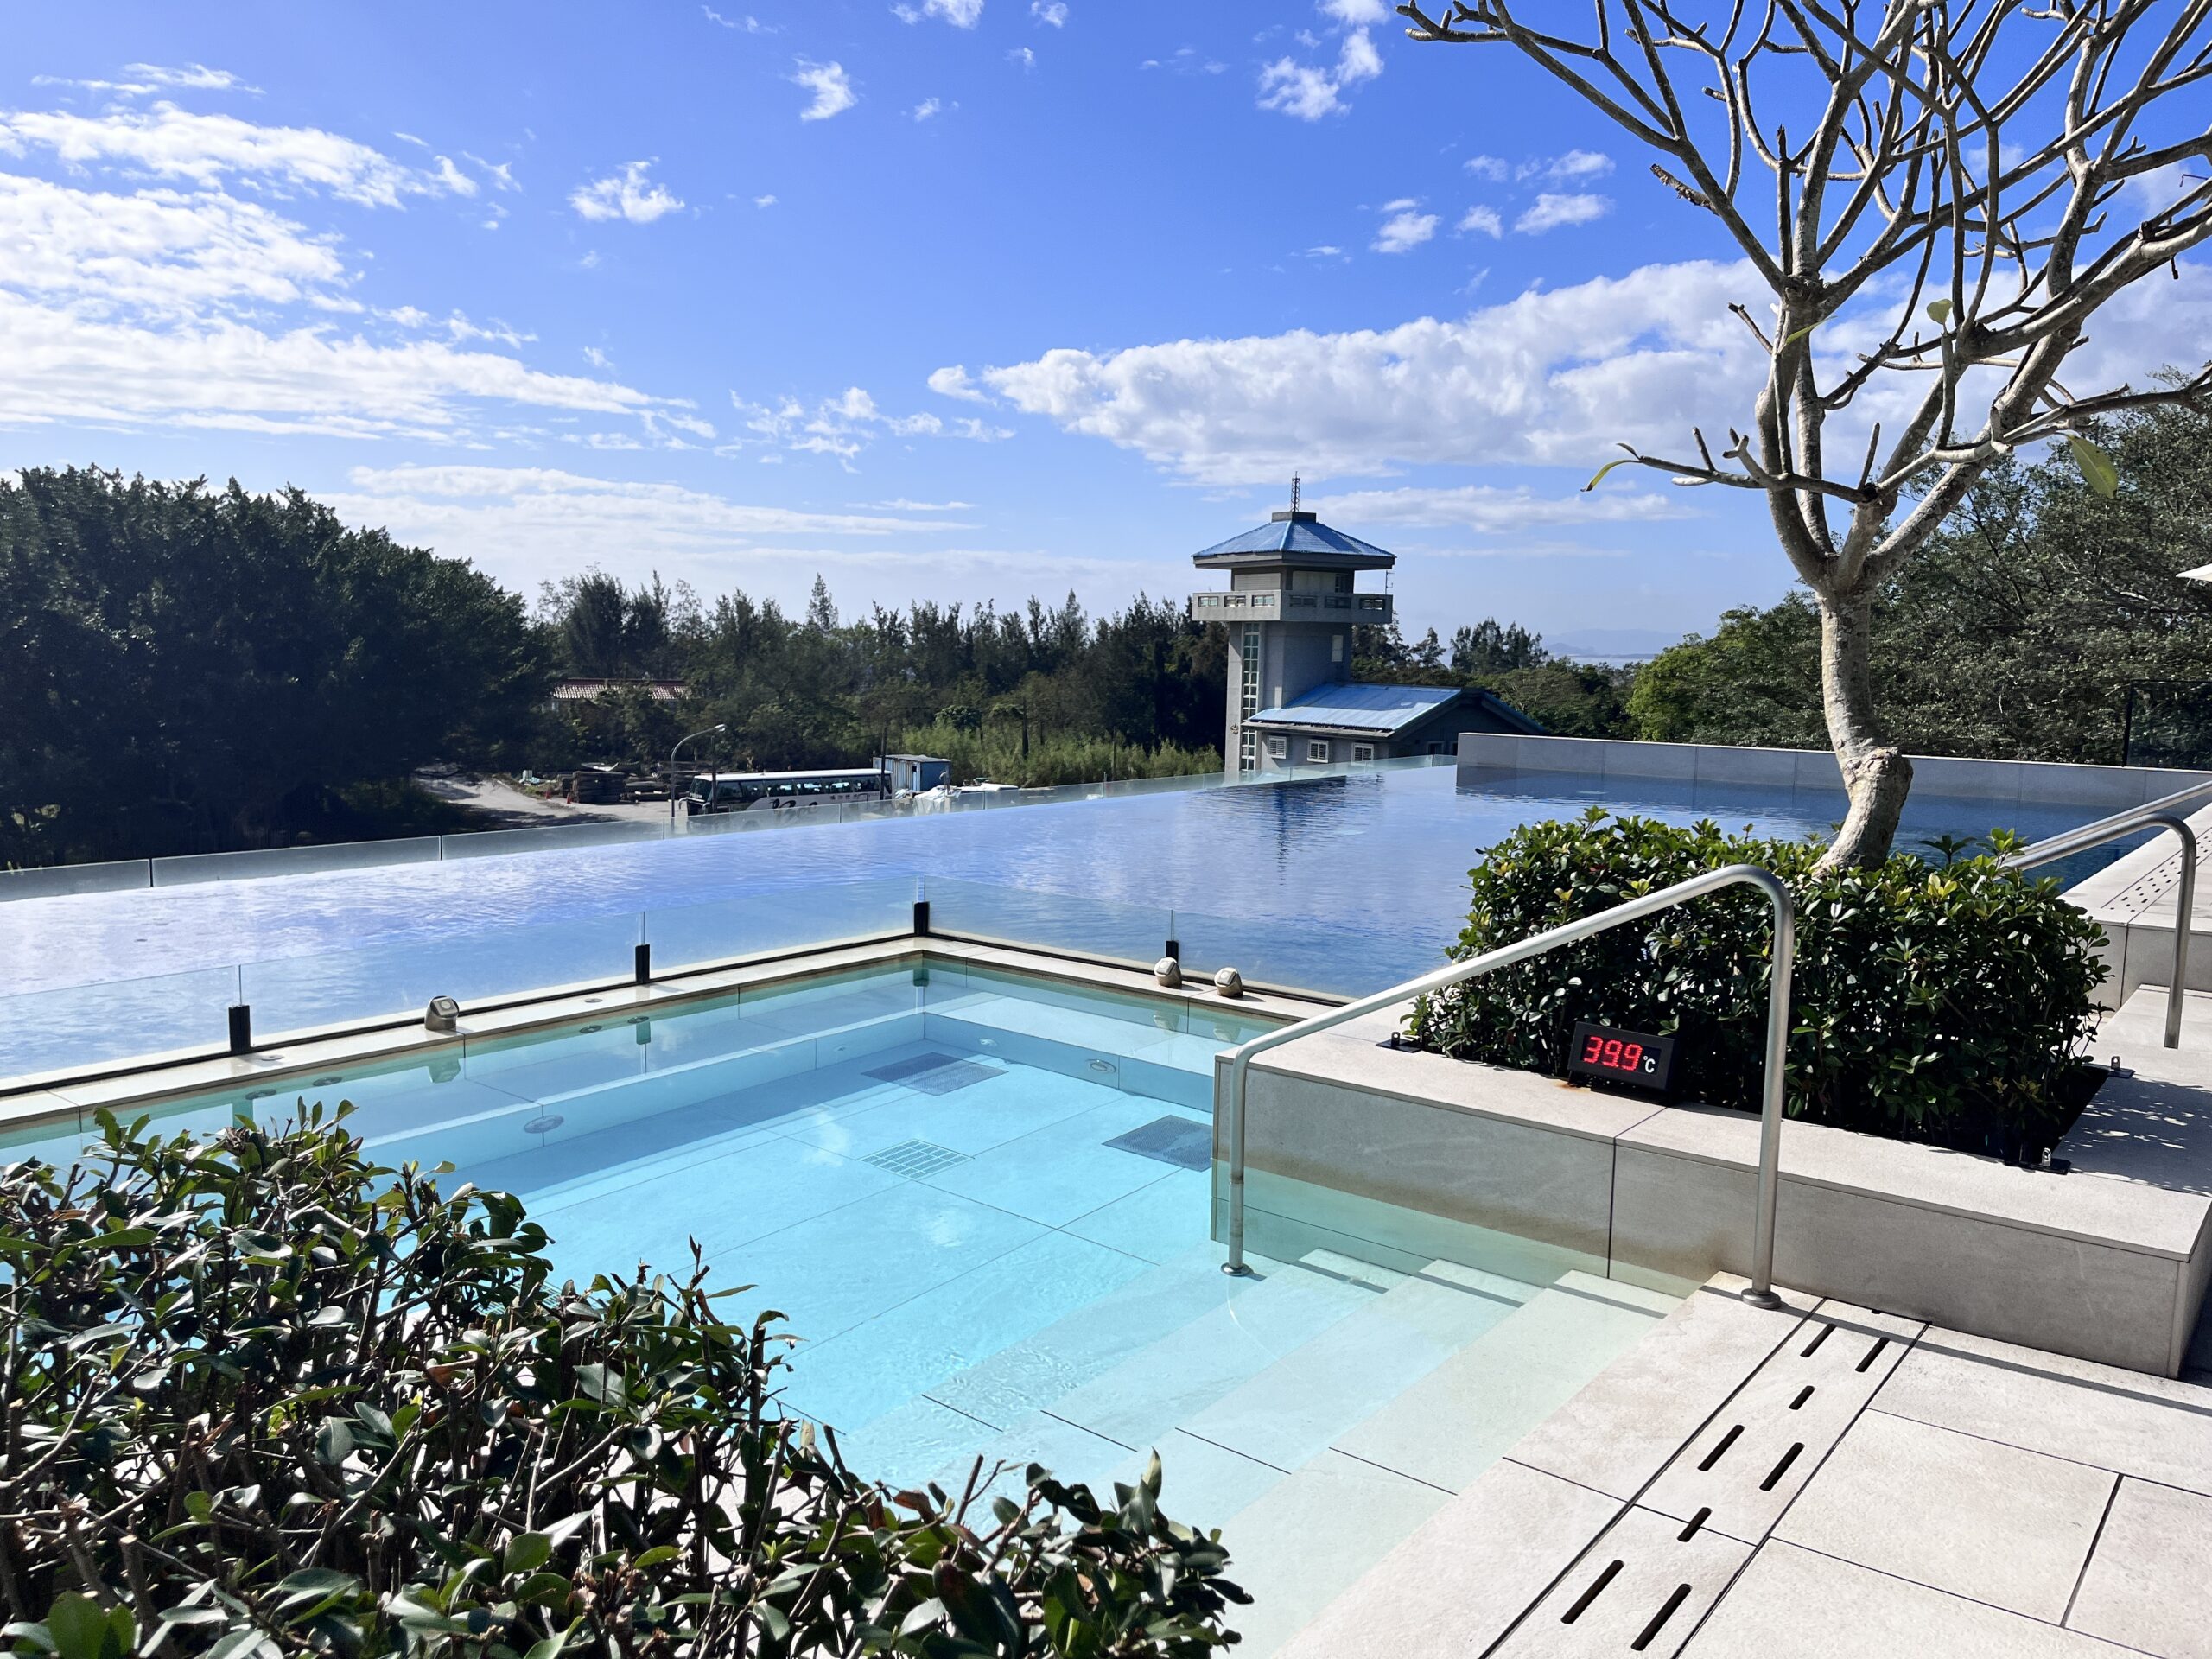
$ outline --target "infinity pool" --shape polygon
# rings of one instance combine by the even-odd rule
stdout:
[[[1177,998],[1124,995],[936,961],[591,1020],[551,1035],[468,1041],[423,1064],[388,1065],[176,1103],[156,1111],[156,1128],[214,1133],[246,1116],[274,1123],[308,1100],[354,1103],[350,1126],[379,1162],[453,1163],[448,1177],[515,1192],[549,1232],[559,1270],[580,1280],[651,1268],[687,1273],[696,1240],[721,1284],[755,1287],[722,1304],[734,1319],[774,1307],[797,1336],[785,1404],[833,1427],[855,1468],[898,1484],[964,1484],[979,1457],[1012,1482],[1032,1459],[1103,1490],[1161,1453],[1170,1513],[1227,1530],[1239,1581],[1259,1595],[1241,1651],[1265,1653],[1664,1314],[1675,1299],[1516,1253],[1510,1264],[1301,1247],[1230,1279],[1211,1231],[1212,1055],[1266,1027],[1249,1012]],[[0,1155],[67,1159],[79,1136],[67,1128],[15,1136]]]

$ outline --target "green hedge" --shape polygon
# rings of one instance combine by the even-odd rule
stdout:
[[[1791,1116],[1842,1128],[2011,1154],[2049,1147],[2079,1108],[2078,1059],[2094,1026],[2091,995],[2108,972],[2093,951],[2101,934],[2087,915],[2058,898],[2058,883],[1999,869],[1993,857],[1955,858],[1942,868],[1900,853],[1878,870],[1815,874],[1819,844],[1726,834],[1709,821],[1687,829],[1593,808],[1580,820],[1527,824],[1505,838],[1473,872],[1471,918],[1451,955],[1459,961],[1729,863],[1764,865],[1789,885],[1798,912],[1787,1106]],[[1676,1081],[1684,1098],[1752,1111],[1758,1107],[1770,961],[1770,913],[1762,894],[1733,887],[1452,988],[1418,1006],[1411,1030],[1423,1046],[1457,1057],[1560,1076],[1575,1021],[1586,1020],[1678,1039]]]
[[[319,1653],[353,1659],[556,1659],[557,1656],[1012,1655],[1198,1659],[1224,1644],[1225,1552],[1158,1512],[1159,1467],[1106,1504],[1031,1467],[1021,1499],[887,1490],[846,1470],[834,1444],[775,1405],[785,1336],[774,1313],[744,1326],[723,1322],[702,1264],[686,1275],[557,1283],[538,1227],[513,1198],[464,1185],[445,1195],[413,1169],[379,1170],[318,1109],[302,1128],[159,1140],[105,1118],[101,1154],[65,1173],[35,1162],[0,1168],[0,1490],[8,1495],[0,1553],[5,1651],[68,1659],[268,1659]]]

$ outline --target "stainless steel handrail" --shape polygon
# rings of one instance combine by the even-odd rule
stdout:
[[[2187,821],[2175,812],[2161,810],[2165,805],[2212,788],[2207,785],[2103,819],[2024,848],[1999,861],[2006,868],[2028,869],[2150,828],[2164,828],[2175,833],[2180,841],[2182,868],[2177,898],[2174,954],[2163,1046],[2177,1049],[2188,975],[2188,963],[2198,861],[2198,840]]]
[[[2068,836],[2086,836],[2117,824],[2139,821],[2143,814],[2174,811],[2183,804],[2212,794],[2212,779],[2183,788],[2169,795],[2126,808],[2065,832]]]
[[[1263,1052],[1529,958],[1732,885],[1750,884],[1765,893],[1773,910],[1773,961],[1764,1068],[1759,1172],[1751,1282],[1742,1299],[1762,1308],[1780,1306],[1771,1287],[1778,1164],[1778,1137],[1783,1116],[1794,943],[1794,907],[1787,888],[1770,871],[1751,865],[1733,865],[1707,873],[1262,1035],[1238,1047],[1231,1054],[1229,1112],[1229,1255],[1223,1270],[1230,1274],[1245,1274],[1246,1093],[1251,1058]]]

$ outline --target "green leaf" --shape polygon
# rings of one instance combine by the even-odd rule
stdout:
[[[1624,457],[1607,463],[1583,486],[1583,493],[1588,493],[1597,488],[1611,471],[1622,466],[1633,463],[1635,457]]]
[[[104,1659],[111,1633],[107,1611],[91,1597],[76,1592],[65,1592],[56,1597],[45,1619],[46,1628],[59,1659]]]
[[[550,1558],[553,1547],[551,1539],[543,1533],[531,1532],[520,1535],[510,1541],[504,1554],[504,1568],[508,1574],[526,1573],[532,1572]]]
[[[681,1553],[675,1546],[663,1545],[648,1549],[637,1556],[632,1564],[633,1567],[639,1569],[648,1568],[677,1558]]]
[[[1927,313],[1931,319],[1940,325],[1948,323],[1953,310],[1952,302],[1948,299],[1940,299],[1930,302],[1927,308]]]
[[[2108,499],[2116,494],[2119,480],[2116,465],[2101,448],[2090,441],[2077,435],[2068,434],[2068,444],[2083,479],[2095,493]]]

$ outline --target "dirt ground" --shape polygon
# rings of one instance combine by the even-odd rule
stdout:
[[[477,816],[486,829],[539,827],[551,823],[665,820],[670,813],[669,803],[569,804],[556,798],[544,799],[526,792],[502,777],[421,776],[415,782],[435,798]]]

